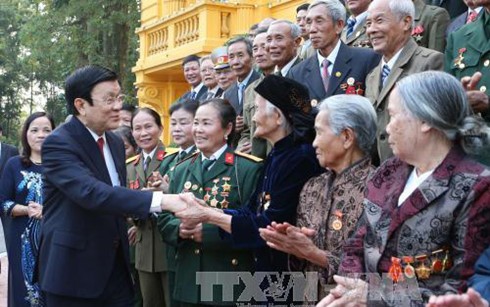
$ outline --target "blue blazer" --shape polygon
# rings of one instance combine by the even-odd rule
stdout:
[[[77,117],[73,117],[69,122],[56,129],[45,141],[42,149],[43,163],[45,170],[45,196],[38,263],[38,276],[42,290],[53,294],[81,298],[95,298],[101,295],[109,279],[116,258],[122,254],[117,250],[121,248],[129,271],[129,255],[127,233],[126,216],[131,215],[143,218],[147,217],[152,198],[152,192],[135,191],[120,187],[113,187],[106,165],[93,137]],[[123,142],[113,132],[106,132],[106,137],[122,186],[126,181],[126,172]]]
[[[347,92],[340,86],[347,84],[348,78],[354,78],[355,82],[361,82],[361,90],[365,91],[365,79],[368,73],[379,63],[381,56],[375,53],[370,48],[362,48],[350,47],[341,42],[337,57],[333,66],[332,73],[329,80],[328,93],[324,88],[319,65],[316,53],[300,63],[291,68],[287,76],[292,79],[305,85],[309,89],[310,99],[314,99],[319,102],[324,99],[333,95],[344,94]]]

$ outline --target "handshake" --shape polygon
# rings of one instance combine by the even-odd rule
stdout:
[[[180,194],[163,194],[161,205],[162,210],[173,212],[174,214],[184,222],[191,224],[196,224],[200,223],[205,222],[209,219],[209,217],[215,210],[207,206],[204,200],[196,198],[192,193],[184,193]]]

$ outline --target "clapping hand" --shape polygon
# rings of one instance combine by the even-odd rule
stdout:
[[[303,227],[299,228],[288,223],[279,223],[273,222],[266,228],[260,228],[259,231],[261,236],[266,242],[269,247],[291,254],[299,258],[306,258],[316,247],[311,238],[315,235],[315,230]]]
[[[488,307],[489,303],[484,299],[482,298],[480,294],[470,287],[466,293],[462,294],[449,294],[436,297],[437,296],[431,296],[427,305],[427,307],[456,307],[463,306],[484,307]]]

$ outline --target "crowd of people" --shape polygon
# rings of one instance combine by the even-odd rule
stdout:
[[[490,0],[445,1],[426,4],[423,0],[317,0],[296,7],[296,21],[267,18],[252,27],[247,35],[235,37],[203,58],[193,54],[182,59],[182,71],[191,89],[173,102],[168,110],[171,140],[162,140],[162,115],[147,107],[126,106],[117,75],[109,69],[91,65],[75,70],[65,81],[65,96],[71,117],[56,128],[51,115],[39,111],[27,117],[21,133],[22,151],[2,143],[0,150],[0,204],[9,262],[8,306],[235,306],[240,303],[266,306],[296,304],[306,306],[487,306],[490,298],[490,117],[487,89],[490,85]],[[307,277],[304,283],[295,283],[298,272]],[[249,274],[255,289],[249,289]]]

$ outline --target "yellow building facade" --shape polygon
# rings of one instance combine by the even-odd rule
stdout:
[[[133,70],[136,76],[139,105],[153,108],[161,114],[165,126],[164,137],[165,143],[170,143],[168,111],[169,105],[189,89],[189,85],[184,80],[181,64],[183,57],[192,54],[203,56],[209,54],[215,48],[222,45],[231,38],[236,35],[247,33],[250,26],[267,17],[295,21],[296,7],[308,1],[304,0],[259,0],[255,1],[245,0],[238,1],[214,0],[141,0],[141,25],[136,32],[139,36],[140,44],[140,57]]]

